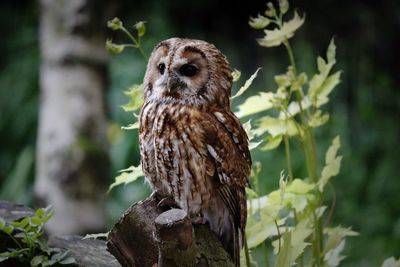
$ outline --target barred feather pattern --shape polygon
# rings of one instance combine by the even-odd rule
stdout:
[[[153,190],[166,197],[172,197],[180,208],[185,209],[194,222],[201,220],[208,223],[210,227],[217,235],[237,266],[239,266],[239,257],[242,244],[247,214],[245,188],[248,184],[251,165],[247,136],[239,121],[230,110],[229,101],[232,80],[230,68],[225,56],[212,45],[203,41],[174,38],[162,42],[155,48],[149,61],[145,79],[145,101],[142,107],[140,117],[139,137],[143,171]],[[193,64],[197,70],[194,76],[183,75],[182,66],[186,64]],[[164,64],[165,70],[161,71],[160,64]]]

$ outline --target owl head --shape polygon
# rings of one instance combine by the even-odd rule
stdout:
[[[221,107],[229,107],[229,98],[231,91],[232,82],[231,69],[226,57],[213,45],[204,41],[198,40],[176,38],[172,38],[161,42],[154,48],[148,63],[144,81],[145,101],[151,101],[181,103],[188,105],[217,105]]]

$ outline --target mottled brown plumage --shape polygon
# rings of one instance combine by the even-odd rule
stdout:
[[[245,188],[248,184],[247,178],[250,173],[251,163],[247,136],[239,121],[231,111],[229,99],[232,83],[231,69],[226,58],[214,45],[198,40],[172,38],[162,42],[155,47],[149,60],[144,80],[145,100],[141,110],[140,119],[139,137],[143,171],[153,190],[163,197],[171,197],[179,207],[187,211],[193,222],[207,222],[220,239],[226,249],[232,257],[236,265],[239,266],[239,257],[246,221],[246,205]]]

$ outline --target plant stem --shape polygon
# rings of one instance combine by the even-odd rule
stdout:
[[[288,138],[288,134],[284,135],[284,139],[285,149],[286,159],[287,165],[289,176],[289,181],[292,181],[294,177],[293,176],[292,164],[290,150],[290,146]]]
[[[314,251],[313,252],[314,256],[313,257],[315,261],[317,267],[323,266],[322,265],[322,260],[321,253],[323,249],[323,237],[322,222],[319,218],[318,220],[315,210],[313,212],[314,226],[315,230],[314,235],[313,247]]]
[[[308,120],[306,118],[306,113],[303,108],[302,103],[303,98],[304,100],[304,94],[300,88],[296,90],[297,100],[299,107],[300,112],[299,113],[302,127],[304,131],[304,136],[301,138],[307,167],[308,175],[311,182],[316,183],[318,182],[317,167],[317,161],[315,140],[314,135],[312,130],[308,124]],[[317,217],[315,209],[321,206],[320,199],[321,199],[321,195],[319,191],[316,192],[317,201],[318,205],[313,211],[314,230],[313,251],[313,256],[317,267],[321,267],[322,261],[321,254],[323,250],[323,236],[322,219]],[[297,79],[297,69],[295,60],[292,49],[288,40],[286,40],[283,42],[286,48],[292,68],[292,72],[295,82]],[[286,146],[286,139],[285,144]]]
[[[269,261],[268,251],[266,245],[264,241],[262,244],[262,250],[264,251],[263,255],[264,255],[265,266],[268,267],[270,266]]]
[[[292,50],[291,46],[288,40],[285,40],[283,43],[285,46],[287,50],[289,57],[290,62],[292,66],[293,75],[296,77],[297,75],[297,69],[296,64]]]
[[[332,192],[332,205],[330,209],[326,220],[325,221],[325,225],[329,224],[331,221],[336,205],[336,193],[334,188],[331,182],[328,182],[328,184]]]
[[[140,41],[135,38],[125,27],[121,27],[120,29],[129,37],[135,46],[136,46],[140,53],[145,59],[146,60],[148,59],[143,50],[141,46],[140,45]]]
[[[8,234],[8,235],[16,244],[20,249],[23,249],[22,245],[18,242],[18,240],[13,237],[12,234]]]
[[[312,131],[308,125],[305,125],[305,138],[304,140],[305,148],[307,151],[308,156],[309,174],[310,179],[313,183],[317,183],[318,179],[316,167],[316,152],[314,146],[315,146],[315,142],[313,136]]]
[[[316,167],[316,153],[315,142],[312,130],[309,126],[305,117],[305,113],[302,105],[303,95],[300,90],[296,90],[297,94],[297,101],[299,105],[300,113],[299,111],[301,121],[303,125],[304,129],[305,138],[304,139],[304,150],[306,154],[307,152],[306,159],[310,180],[313,182],[317,182]],[[288,53],[290,62],[291,63],[293,75],[296,80],[297,77],[297,68],[296,63],[291,46],[288,40],[284,40],[284,44]]]
[[[148,58],[145,54],[141,46],[139,45],[138,49],[141,54],[145,59],[146,60],[148,60]]]
[[[249,250],[247,242],[247,238],[244,232],[244,250],[245,254],[246,264],[247,267],[251,267],[250,263],[250,259]]]

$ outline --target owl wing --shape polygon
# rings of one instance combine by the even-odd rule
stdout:
[[[205,135],[205,142],[207,146],[208,158],[215,166],[215,175],[219,180],[221,184],[219,191],[221,197],[223,201],[228,208],[234,220],[235,225],[243,231],[245,226],[247,213],[246,206],[245,192],[244,188],[249,185],[248,178],[250,174],[251,164],[251,159],[248,147],[248,139],[246,133],[240,123],[240,122],[231,111],[217,110],[212,113],[208,113],[206,118],[203,118],[204,123],[203,128]]]

